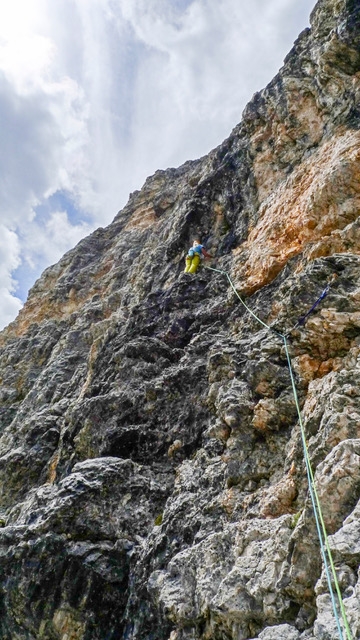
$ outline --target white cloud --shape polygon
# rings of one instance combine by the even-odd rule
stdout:
[[[27,231],[23,258],[32,269],[38,261],[47,264],[53,263],[60,259],[65,252],[71,247],[75,246],[77,242],[91,231],[91,227],[87,223],[75,224],[71,224],[66,211],[54,211],[49,214],[48,218],[43,224],[37,221],[30,225]]]
[[[22,307],[22,302],[16,296],[12,295],[11,291],[12,290],[4,286],[0,286],[0,293],[1,309],[0,313],[1,321],[1,328],[6,327],[9,323],[13,321]]]
[[[307,3],[310,12],[312,1],[303,2],[303,23],[293,27],[284,39],[282,13],[286,8],[291,16],[290,7],[298,13],[297,2],[293,0],[255,0],[251,4],[234,0],[198,0],[188,3],[185,11],[180,10],[181,5],[161,0],[121,0],[120,6],[133,38],[134,59],[131,86],[126,85],[127,100],[133,105],[128,127],[130,143],[113,131],[113,139],[117,141],[117,150],[122,146],[126,152],[131,172],[126,172],[127,183],[136,188],[148,174],[158,168],[177,165],[187,159],[198,157],[211,149],[230,133],[232,127],[239,122],[243,108],[254,92],[262,88],[278,70],[284,57],[298,33],[306,24],[305,9]],[[124,32],[124,22],[118,17],[117,23]]]
[[[2,271],[8,275],[1,278],[0,301],[0,329],[14,317],[22,302],[16,297],[17,283],[10,275],[15,272],[23,298],[24,282],[31,284],[45,266],[55,261],[83,235],[90,230],[87,224],[73,225],[73,233],[54,234],[54,218],[40,221],[35,211],[55,192],[66,189],[74,194],[89,186],[89,178],[87,148],[90,134],[87,127],[88,105],[82,87],[59,65],[57,45],[53,39],[51,17],[47,12],[48,4],[42,0],[34,0],[30,3],[19,0],[0,4],[0,118],[2,125],[2,137],[0,149],[0,200],[1,220],[5,230],[12,234],[7,251],[1,250]],[[48,216],[55,213],[49,209]]]
[[[19,266],[20,262],[20,248],[17,236],[14,232],[10,231],[4,224],[0,224],[0,281],[4,284],[9,287],[13,286],[11,279],[11,272]]]
[[[9,323],[15,316],[21,307],[22,304],[18,297],[13,294],[16,288],[16,283],[12,277],[12,272],[20,265],[20,248],[17,235],[1,223],[0,226],[0,315],[3,326]]]
[[[306,26],[314,0],[253,0],[249,2],[237,0],[62,0],[13,0],[0,4],[0,117],[2,124],[2,143],[0,147],[0,199],[1,221],[12,240],[2,262],[6,275],[0,295],[0,328],[18,308],[13,273],[18,280],[21,297],[43,268],[57,259],[95,226],[107,224],[127,199],[129,192],[141,187],[146,177],[157,169],[178,165],[187,159],[199,157],[221,142],[241,119],[241,111],[254,92],[271,80],[299,32]],[[67,207],[59,207],[51,195],[67,192]]]

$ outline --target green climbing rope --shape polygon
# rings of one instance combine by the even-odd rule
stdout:
[[[226,277],[232,289],[243,306],[251,315],[254,319],[269,331],[275,334],[283,341],[291,382],[300,428],[309,488],[310,496],[314,513],[317,531],[329,589],[332,605],[340,639],[344,640],[343,630],[341,626],[333,587],[331,577],[332,576],[339,604],[341,616],[347,640],[353,640],[346,613],[337,576],[322,512],[320,501],[316,488],[304,429],[290,354],[289,353],[287,336],[273,329],[256,315],[245,302],[239,294],[234,285],[228,272],[224,270],[216,269],[212,267],[204,267]]]

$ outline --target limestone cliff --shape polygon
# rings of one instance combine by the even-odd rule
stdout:
[[[268,331],[244,310],[224,276],[203,268],[196,277],[183,274],[183,256],[194,235],[199,235],[215,257],[211,266],[228,271],[252,311],[278,331],[287,332],[308,311],[335,273],[330,291],[303,325],[290,332],[291,353],[308,445],[344,604],[353,637],[360,638],[360,223],[360,5],[358,0],[319,0],[311,16],[311,28],[302,32],[276,78],[246,106],[241,122],[221,145],[204,158],[152,175],[107,228],[97,230],[39,278],[17,320],[0,334],[1,421],[0,440],[0,637],[4,640],[246,640],[336,640],[338,633],[332,611],[309,495],[298,422],[284,348],[276,333]]]

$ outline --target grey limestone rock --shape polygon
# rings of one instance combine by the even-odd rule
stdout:
[[[360,637],[360,505],[360,330],[359,133],[360,11],[355,0],[318,0],[311,17],[311,27],[300,34],[277,76],[245,108],[242,121],[222,144],[203,158],[151,176],[106,229],[99,229],[81,242],[38,279],[17,319],[0,334],[0,638],[7,640],[336,640],[337,631],[308,488],[302,439],[283,335],[287,341],[307,445],[344,606],[354,640]],[[192,276],[183,273],[185,252],[194,236],[199,236],[215,258]]]
[[[300,636],[299,632],[292,626],[287,624],[277,625],[273,627],[270,627],[261,632],[258,637],[261,640],[299,640]]]

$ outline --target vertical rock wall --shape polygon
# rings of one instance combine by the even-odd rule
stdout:
[[[224,277],[203,267],[195,277],[183,274],[183,256],[194,235],[199,235],[215,257],[211,265],[228,271],[250,308],[277,331],[289,332],[332,280],[330,291],[307,320],[290,333],[290,348],[311,460],[346,612],[354,639],[360,637],[359,529],[360,467],[360,237],[359,233],[360,191],[360,4],[354,0],[319,0],[311,17],[311,28],[302,32],[276,78],[246,106],[242,120],[225,142],[207,156],[176,169],[155,172],[106,229],[99,229],[42,274],[15,322],[0,334],[0,637],[5,640],[48,640],[336,640],[338,632],[332,610],[308,490],[297,415],[282,341],[245,311]]]

